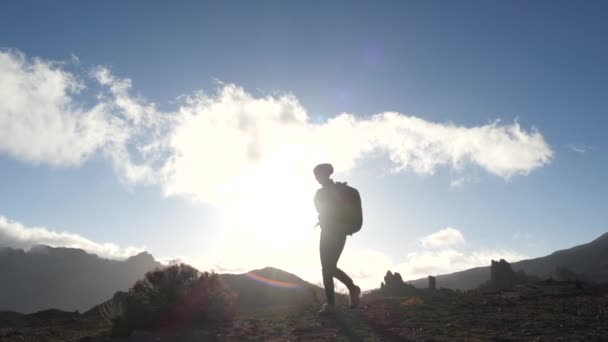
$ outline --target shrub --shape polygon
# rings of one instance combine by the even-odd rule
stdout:
[[[143,279],[137,281],[127,294],[122,314],[114,319],[112,331],[113,336],[127,336],[134,330],[159,330],[183,327],[187,325],[195,325],[213,327],[232,318],[235,311],[235,296],[223,287],[217,274],[206,272],[202,273],[187,264],[180,263],[146,273]]]

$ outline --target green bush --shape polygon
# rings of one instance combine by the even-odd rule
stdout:
[[[127,294],[122,314],[114,319],[112,330],[113,336],[127,336],[134,330],[159,330],[184,327],[190,325],[213,327],[231,319],[235,312],[235,296],[223,287],[217,274],[206,272],[202,273],[187,264],[180,263],[146,273],[144,278],[137,281]]]

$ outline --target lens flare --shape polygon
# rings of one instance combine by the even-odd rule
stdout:
[[[248,278],[255,281],[269,286],[282,288],[293,289],[297,289],[302,288],[302,285],[294,283],[281,281],[267,278],[253,272],[248,272],[246,275]]]

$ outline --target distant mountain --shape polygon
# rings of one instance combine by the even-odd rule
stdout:
[[[297,276],[276,268],[268,267],[240,274],[219,274],[220,280],[224,286],[236,295],[237,306],[239,310],[247,310],[281,306],[282,307],[303,305],[307,306],[324,300],[324,290],[303,280]],[[89,310],[85,312],[83,317],[104,316],[104,312],[110,313],[123,304],[129,293],[120,291],[111,298],[94,306]],[[41,312],[27,316],[39,317]],[[7,315],[9,321],[13,316]],[[2,315],[0,315],[0,325],[2,321]],[[343,295],[335,294],[339,297]]]
[[[0,284],[0,310],[25,313],[30,313],[53,308],[66,311],[77,310],[94,314],[99,310],[99,305],[120,297],[139,279],[147,272],[161,266],[150,254],[144,252],[123,261],[104,259],[79,249],[67,248],[56,248],[40,245],[25,251],[20,249],[0,248],[0,273],[2,277]],[[241,274],[220,274],[221,280],[227,287],[238,295],[238,304],[241,308],[248,309],[279,305],[295,305],[323,299],[323,289],[311,284],[292,274],[275,268],[268,267]]]
[[[569,249],[557,251],[547,256],[511,263],[511,266],[514,271],[523,270],[526,274],[535,275],[541,278],[547,278],[554,275],[557,268],[565,268],[579,275],[583,278],[599,283],[608,283],[608,233],[606,233],[589,243],[573,247]],[[440,275],[436,277],[437,283],[437,287],[466,290],[475,288],[490,279],[490,266],[486,267],[480,267],[444,275]],[[426,288],[428,284],[427,278],[407,282],[419,288]]]
[[[297,305],[303,303],[310,303],[315,300],[315,297],[323,301],[324,295],[323,289],[307,282],[296,276],[282,270],[270,267],[262,269],[256,270],[241,274],[221,274],[220,277],[226,286],[238,295],[238,306],[245,309],[252,309],[278,305]]]
[[[120,290],[127,290],[137,279],[142,278],[146,272],[161,266],[150,254],[144,252],[123,261],[112,260],[101,258],[94,254],[89,254],[80,249],[66,248],[54,248],[40,245],[32,248],[28,251],[9,248],[0,248],[0,310],[6,310],[27,313],[53,308],[70,311],[78,310],[83,311],[112,297],[114,293]]]

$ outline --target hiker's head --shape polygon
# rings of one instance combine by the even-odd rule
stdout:
[[[317,181],[322,185],[324,185],[330,182],[330,177],[334,170],[332,165],[328,163],[323,163],[325,164],[320,164],[316,166],[313,170],[313,172]]]

